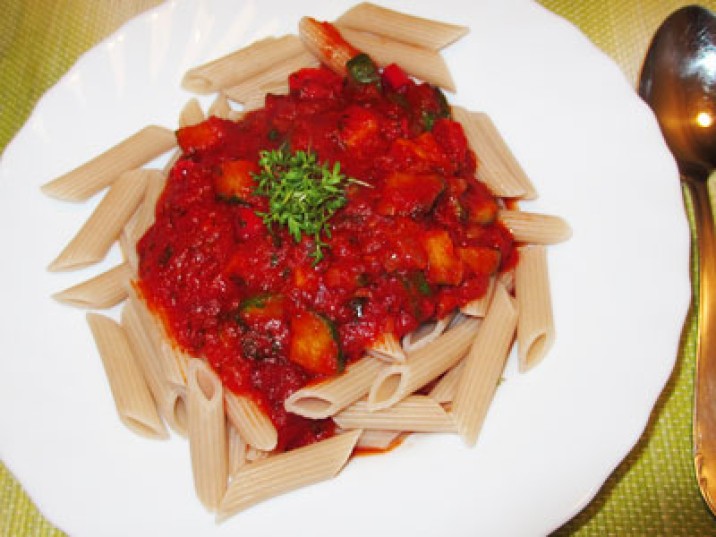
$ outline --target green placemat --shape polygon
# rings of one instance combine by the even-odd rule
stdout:
[[[699,496],[695,481],[691,456],[691,414],[695,341],[692,321],[686,325],[675,371],[657,405],[642,439],[609,479],[593,502],[574,519],[557,531],[555,535],[596,536],[674,536],[695,537],[716,535],[716,522]],[[160,3],[156,0],[93,1],[89,0],[3,0],[0,23],[0,151],[4,148],[27,118],[38,98],[68,70],[80,55],[134,14]],[[672,10],[687,3],[673,0],[637,0],[626,2],[619,0],[541,0],[544,6],[571,21],[619,64],[629,81],[634,82],[649,39],[660,22]],[[0,465],[0,536],[17,537],[64,535],[42,517],[4,466]],[[716,0],[708,0],[703,5],[716,10]]]

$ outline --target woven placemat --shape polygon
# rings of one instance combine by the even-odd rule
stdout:
[[[633,536],[696,537],[716,535],[716,522],[701,499],[695,484],[691,454],[691,413],[695,341],[695,324],[690,320],[685,326],[675,371],[657,405],[642,439],[609,479],[593,502],[581,513],[554,534],[581,536]],[[133,15],[158,4],[160,0],[110,0],[99,2],[88,0],[4,0],[0,28],[0,151],[27,119],[37,99],[67,71],[80,55]],[[659,23],[674,9],[687,3],[674,0],[589,0],[577,2],[570,0],[541,0],[542,5],[569,20],[619,64],[628,80],[634,84],[649,40]],[[0,537],[64,536],[42,517],[4,466],[0,465]],[[716,0],[709,0],[701,4],[716,10]]]

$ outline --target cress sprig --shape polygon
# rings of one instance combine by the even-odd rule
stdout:
[[[269,203],[269,211],[265,213],[257,213],[269,228],[275,223],[286,227],[296,242],[300,242],[303,235],[312,236],[316,248],[311,254],[316,264],[324,258],[323,250],[327,245],[321,236],[331,237],[328,221],[338,210],[346,204],[345,187],[351,183],[365,184],[341,173],[339,161],[330,166],[326,163],[319,163],[315,153],[302,151],[288,152],[282,149],[260,151],[259,167],[261,171],[253,176],[258,184],[256,193],[268,197]]]

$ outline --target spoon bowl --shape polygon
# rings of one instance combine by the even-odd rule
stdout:
[[[691,307],[697,309],[698,329],[694,386],[693,437],[695,471],[702,495],[712,512],[716,513],[716,245],[713,214],[709,201],[707,182],[716,165],[716,15],[699,6],[687,6],[672,13],[658,29],[648,49],[639,82],[639,94],[654,111],[665,140],[676,160],[682,179],[690,191],[699,249],[691,254],[698,258],[698,279],[694,280],[695,300]]]

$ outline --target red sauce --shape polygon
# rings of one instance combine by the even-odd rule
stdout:
[[[394,66],[382,84],[359,84],[343,79],[324,68],[300,70],[289,77],[290,95],[267,95],[265,108],[249,113],[239,123],[215,118],[176,132],[184,154],[173,168],[156,209],[156,221],[137,246],[140,257],[139,285],[150,307],[162,318],[176,344],[192,355],[207,358],[228,389],[253,397],[269,413],[279,432],[279,449],[285,451],[334,434],[332,420],[310,420],[285,412],[283,401],[295,390],[333,374],[358,357],[381,333],[392,332],[398,339],[425,321],[441,316],[485,293],[491,275],[514,265],[516,257],[510,232],[494,220],[498,205],[486,187],[475,179],[477,162],[460,125],[446,117],[445,101],[437,89],[396,75]],[[321,162],[340,163],[342,172],[371,186],[353,184],[345,191],[349,202],[331,218],[324,259],[314,265],[312,239],[306,236],[297,244],[285,229],[273,226],[270,232],[256,212],[267,211],[267,199],[240,185],[234,198],[224,195],[232,173],[247,174],[256,169],[260,151],[282,147],[315,152]],[[320,329],[323,320],[335,341],[307,350],[310,361],[296,359],[297,353],[307,351],[296,332]]]

